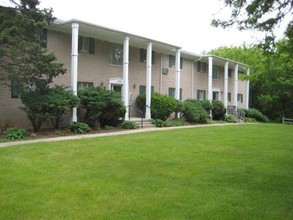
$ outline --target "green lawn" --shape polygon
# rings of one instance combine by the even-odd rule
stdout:
[[[214,127],[205,127],[145,133],[129,135],[27,145],[0,149],[0,219],[189,219],[293,219],[293,126],[265,124],[249,125]]]

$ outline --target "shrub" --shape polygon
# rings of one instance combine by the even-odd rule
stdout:
[[[245,118],[245,122],[252,123],[256,122],[256,119],[247,117]]]
[[[70,130],[75,133],[83,134],[89,132],[90,130],[89,126],[85,123],[79,122],[71,122],[69,125]]]
[[[137,129],[138,128],[137,124],[133,121],[126,121],[122,124],[122,128],[125,129]]]
[[[154,119],[152,123],[155,124],[156,127],[164,127],[164,121],[160,119],[155,119],[155,121]]]
[[[51,118],[50,114],[47,110],[48,107],[47,100],[46,96],[48,92],[48,90],[44,90],[46,91],[38,91],[40,92],[34,91],[27,91],[22,93],[20,97],[21,100],[24,105],[25,106],[20,108],[25,111],[29,120],[31,121],[33,128],[35,132],[39,131],[43,123]]]
[[[200,103],[201,106],[205,109],[208,114],[209,114],[213,107],[211,102],[208,100],[195,100],[195,101]]]
[[[237,121],[237,120],[234,116],[230,115],[226,116],[225,115],[224,119],[226,122],[231,123],[236,123]]]
[[[226,111],[226,110],[223,103],[221,101],[217,100],[213,100],[212,103],[212,115],[214,120],[220,120],[224,119]]]
[[[75,95],[74,95],[72,91],[66,90],[65,86],[55,86],[54,88],[50,89],[46,97],[47,103],[47,111],[50,115],[50,118],[51,122],[55,129],[58,129],[61,123],[61,117],[67,112],[74,107],[78,106],[79,100],[79,98]]]
[[[195,100],[186,100],[185,102],[184,100],[183,107],[184,105],[183,115],[186,120],[186,121],[194,123],[206,123],[209,117],[209,115],[205,109],[204,109],[200,103]]]
[[[8,128],[7,130],[3,132],[5,135],[5,137],[9,140],[18,140],[23,139],[26,135],[27,137],[27,131],[25,129],[19,128]]]
[[[245,111],[245,116],[248,118],[253,118],[257,121],[262,122],[268,122],[269,120],[265,115],[256,109],[252,108],[247,109],[243,110]]]
[[[153,93],[151,99],[151,108],[153,109],[151,117],[154,118],[158,119],[165,120],[169,117],[171,113],[175,111],[177,107],[177,102],[175,99],[168,96],[162,95],[157,93]],[[144,112],[145,111],[144,107],[145,108],[146,99],[145,95],[139,95],[136,99],[136,104],[138,108]]]
[[[172,119],[174,120],[166,121],[164,124],[165,127],[170,127],[181,126],[186,125],[186,122],[184,120],[180,119]]]
[[[121,122],[121,118],[125,116],[126,109],[122,101],[121,102],[121,97],[119,93],[113,91],[107,90],[103,87],[90,87],[80,91],[78,95],[80,98],[81,107],[85,109],[86,111],[85,115],[84,120],[90,127],[96,127],[97,123],[104,127],[105,125],[112,126],[117,126]]]

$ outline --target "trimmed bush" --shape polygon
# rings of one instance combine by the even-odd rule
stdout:
[[[83,134],[88,132],[90,131],[90,127],[85,123],[79,122],[71,122],[69,125],[70,130],[75,133]]]
[[[121,100],[121,96],[119,93],[109,90],[107,90],[103,87],[91,87],[80,91],[78,95],[80,98],[81,108],[84,108],[86,111],[84,121],[86,123],[91,127],[97,127],[97,123],[98,124],[103,127],[107,126],[117,126],[122,121],[121,119],[125,116],[126,108]]]
[[[258,122],[255,120],[257,119],[247,117],[245,118],[245,122],[250,123]]]
[[[194,100],[199,103],[200,103],[203,108],[205,109],[208,114],[209,114],[213,107],[211,102],[208,100]]]
[[[156,127],[164,127],[164,121],[160,119],[155,119],[155,121],[154,119],[152,123],[155,124]]]
[[[164,121],[165,120],[169,117],[171,113],[172,113],[176,110],[177,106],[177,102],[175,99],[168,96],[162,95],[157,93],[153,93],[151,99],[151,107],[153,110],[151,113],[151,117],[154,119],[160,119]],[[145,111],[144,107],[145,108],[146,99],[145,95],[146,94],[137,96],[136,100],[136,104],[138,108],[144,112]]]
[[[27,131],[25,129],[19,128],[8,128],[7,130],[3,132],[5,135],[5,136],[8,140],[12,140],[12,141],[16,140],[20,140],[24,138],[26,135],[27,137]]]
[[[221,101],[217,100],[213,100],[212,103],[212,115],[214,120],[223,120],[225,116],[226,110],[223,103]]]
[[[256,121],[261,122],[267,122],[270,120],[265,115],[256,109],[252,108],[247,109],[243,110],[245,111],[245,116],[248,118],[254,118]]]
[[[209,115],[207,112],[197,100],[185,100],[183,104],[184,108],[183,111],[183,115],[186,120],[187,121],[193,123],[205,123],[208,121]]]
[[[180,119],[172,119],[174,120],[166,121],[164,124],[165,127],[169,127],[182,126],[187,124],[184,120]]]
[[[122,128],[125,129],[137,129],[138,128],[137,124],[133,121],[126,121],[122,124]]]
[[[226,122],[231,123],[236,123],[237,121],[237,120],[234,116],[230,115],[226,116],[225,115],[224,119]]]

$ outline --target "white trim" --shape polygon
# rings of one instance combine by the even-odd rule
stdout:
[[[176,51],[175,63],[176,71],[175,88],[175,98],[176,100],[180,100],[180,77],[181,73],[180,66],[180,51],[179,49],[177,50]]]
[[[146,107],[145,114],[145,118],[147,119],[151,119],[151,89],[152,71],[152,44],[150,41],[147,46],[147,52],[146,69],[146,105],[149,107]]]
[[[211,101],[212,101],[213,97],[212,91],[213,89],[212,90],[213,78],[212,79],[213,72],[213,57],[209,57],[208,60],[209,60],[208,65],[208,100]]]
[[[246,85],[246,109],[249,109],[249,96],[250,84],[250,80],[247,80]],[[247,74],[245,75],[249,76],[250,74],[250,70],[248,67],[247,72]]]
[[[234,71],[234,103],[233,103],[235,107],[238,107],[238,64],[236,64]]]
[[[228,60],[225,64],[224,73],[224,107],[227,108],[228,106],[228,77],[229,79],[228,74],[229,67],[229,63]]]
[[[123,80],[122,97],[123,101],[126,108],[125,118],[128,118],[129,116],[128,108],[129,104],[129,37],[125,37],[124,39],[123,48]]]

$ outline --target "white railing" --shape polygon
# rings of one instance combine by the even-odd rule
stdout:
[[[283,117],[282,119],[282,123],[285,124],[293,124],[293,119],[289,118],[287,118]]]

